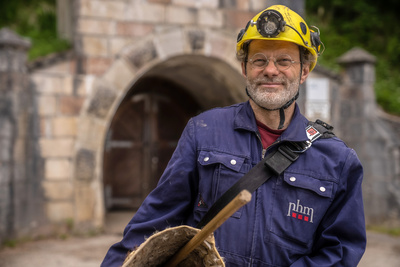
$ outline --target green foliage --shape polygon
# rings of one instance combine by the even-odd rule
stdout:
[[[3,242],[3,246],[6,247],[11,248],[15,248],[17,244],[17,241],[15,240],[7,240]]]
[[[31,60],[55,52],[63,51],[71,47],[68,41],[58,38],[56,26],[56,11],[55,0],[0,0],[0,28],[7,27],[13,30],[22,36],[30,38],[32,46],[29,52],[29,59]]]
[[[310,25],[317,25],[321,31],[321,38],[326,48],[325,52],[320,59],[320,64],[338,71],[339,67],[334,60],[349,50],[354,47],[360,47],[377,57],[376,80],[375,88],[378,104],[386,111],[393,114],[400,115],[400,77],[399,73],[400,65],[400,50],[398,47],[400,40],[400,27],[396,27],[400,20],[397,14],[400,9],[400,1],[394,0],[377,1],[373,0],[354,0],[350,2],[345,0],[333,0],[329,1],[319,0],[306,0],[307,19]]]

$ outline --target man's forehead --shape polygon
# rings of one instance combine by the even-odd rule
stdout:
[[[283,52],[293,54],[297,54],[299,53],[299,49],[297,45],[293,43],[285,41],[262,40],[261,40],[253,40],[250,44],[249,49],[249,53],[256,53],[260,52],[269,53],[278,53]]]

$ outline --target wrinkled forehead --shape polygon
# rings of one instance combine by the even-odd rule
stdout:
[[[299,57],[299,47],[295,44],[290,42],[284,41],[261,40],[254,40],[250,43],[249,50],[249,57],[250,57],[255,54],[260,53],[261,53],[269,57],[273,56],[277,56],[282,54],[286,54],[291,56],[291,57],[295,58]]]

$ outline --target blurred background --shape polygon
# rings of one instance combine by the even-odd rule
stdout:
[[[122,211],[132,215],[148,193],[154,188],[174,149],[184,126],[190,117],[210,108],[246,101],[245,85],[235,54],[236,35],[254,15],[272,4],[284,4],[302,15],[309,24],[319,28],[325,48],[316,68],[303,87],[298,102],[304,114],[311,120],[319,118],[335,126],[335,133],[356,151],[365,169],[363,189],[367,228],[400,236],[400,50],[398,46],[400,34],[398,11],[400,2],[393,0],[380,1],[364,0],[345,1],[301,0],[271,1],[265,0],[70,0],[2,0],[0,4],[0,244],[10,246],[23,239],[35,239],[47,236],[63,236],[73,233],[102,233],[108,219]]]

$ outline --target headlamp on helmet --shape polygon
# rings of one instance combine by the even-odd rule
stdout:
[[[284,31],[286,23],[282,15],[278,12],[274,10],[267,10],[262,13],[257,20],[256,25],[257,25],[257,29],[260,34],[265,37],[273,37],[277,36],[280,32]]]

